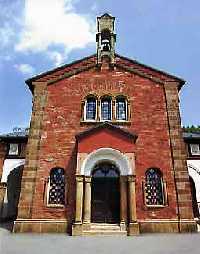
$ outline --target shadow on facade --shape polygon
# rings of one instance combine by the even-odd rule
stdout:
[[[9,223],[3,223],[7,228],[7,226],[10,227],[10,223],[16,219],[17,217],[18,210],[18,206],[21,189],[21,182],[23,170],[24,166],[22,165],[12,170],[8,176],[7,181],[7,187],[4,199],[4,201],[1,213],[1,218],[2,222],[11,222]]]
[[[190,183],[191,188],[192,200],[193,213],[195,218],[199,218],[199,212],[197,200],[196,195],[196,189],[195,184],[192,178],[193,177],[189,177]]]

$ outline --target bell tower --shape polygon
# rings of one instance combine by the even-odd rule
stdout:
[[[96,36],[97,48],[97,65],[101,66],[103,57],[104,58],[108,58],[109,60],[109,62],[112,66],[115,62],[115,49],[116,35],[114,32],[114,27],[115,17],[113,17],[110,15],[106,13],[99,17],[97,17],[97,32]]]

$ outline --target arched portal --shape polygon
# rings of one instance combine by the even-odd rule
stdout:
[[[90,176],[91,176],[92,171],[97,164],[102,161],[108,161],[112,162],[112,164],[116,165],[120,172],[120,175],[132,175],[134,171],[134,161],[131,161],[132,165],[130,165],[130,160],[123,154],[119,151],[115,149],[111,148],[100,148],[91,153],[87,156],[82,164],[81,169],[81,175]]]
[[[119,172],[116,166],[109,162],[103,162],[96,165],[92,173],[92,212],[91,216],[92,222],[101,223],[120,223],[120,195],[119,176]]]

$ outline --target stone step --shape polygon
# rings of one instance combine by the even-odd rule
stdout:
[[[83,231],[83,235],[105,235],[107,236],[112,235],[127,236],[127,231],[121,228],[119,224],[113,224],[97,223],[93,223],[90,225],[90,229],[86,229]]]
[[[109,230],[105,231],[90,230],[86,231],[87,230],[83,231],[82,235],[87,236],[94,236],[98,235],[105,236],[114,236],[112,235],[119,236],[127,236],[127,231],[114,231],[116,230],[108,231]]]
[[[98,223],[93,223],[90,228],[92,229],[90,230],[101,230],[106,231],[104,230],[111,231],[120,231],[120,226],[117,224],[106,224],[102,223],[96,224]]]

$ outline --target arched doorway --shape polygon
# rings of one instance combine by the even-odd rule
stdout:
[[[99,223],[120,223],[120,201],[119,172],[115,165],[111,163],[107,162],[102,162],[95,166],[92,175],[92,214],[91,218],[92,222]]]
[[[194,217],[197,218],[199,217],[199,213],[197,201],[196,196],[196,189],[195,184],[192,178],[193,177],[189,177],[191,189],[192,199],[192,204]]]

